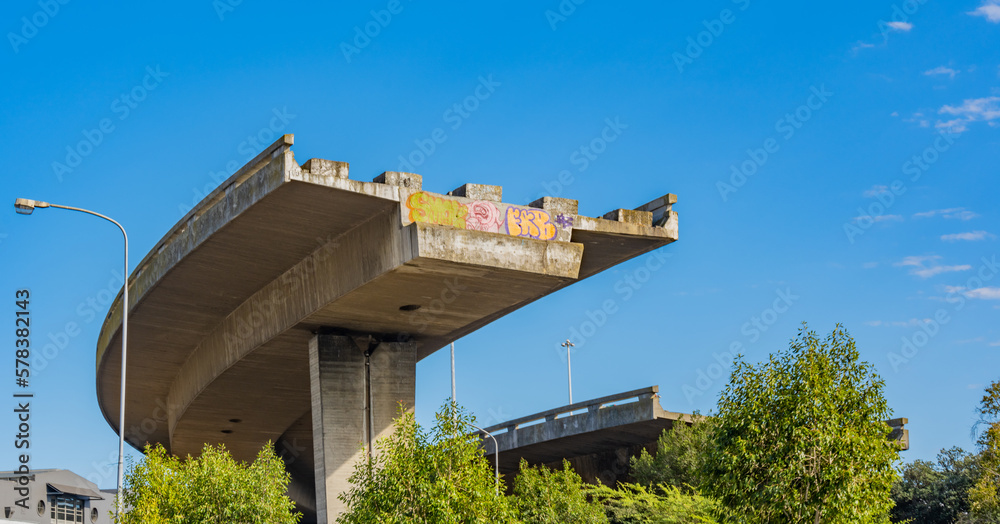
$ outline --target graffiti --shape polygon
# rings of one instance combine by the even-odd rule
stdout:
[[[574,224],[574,217],[560,213],[556,217],[555,221],[560,227],[565,229],[572,228]]]
[[[521,237],[528,237],[543,240],[550,240],[555,238],[557,233],[555,225],[551,223],[550,218],[547,212],[536,209],[527,209],[512,207],[508,207],[506,214],[506,219],[508,234]]]
[[[406,204],[409,209],[409,221],[449,226],[463,229],[497,233],[543,240],[555,239],[558,231],[548,212],[540,209],[520,207],[480,200],[470,202],[465,204],[453,199],[435,196],[424,192],[417,192],[406,198]],[[572,228],[574,221],[574,216],[559,214],[556,221],[563,229]]]
[[[410,209],[409,221],[418,222],[424,222],[455,227],[463,229],[467,227],[466,218],[468,214],[468,207],[456,201],[440,197],[433,196],[423,192],[418,192],[411,195],[407,200],[407,204]]]
[[[474,201],[467,205],[468,213],[466,224],[467,229],[497,233],[499,233],[504,221],[498,208],[494,203],[486,201]]]

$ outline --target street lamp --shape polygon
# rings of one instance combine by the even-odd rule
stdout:
[[[117,514],[121,516],[123,503],[122,496],[123,479],[125,394],[127,343],[127,330],[129,307],[128,282],[128,238],[125,230],[120,223],[104,215],[89,210],[27,199],[19,198],[15,200],[15,209],[18,214],[29,215],[37,208],[46,208],[50,207],[76,211],[99,217],[113,223],[121,230],[124,240],[124,266],[123,277],[125,281],[123,288],[122,350],[121,355],[120,399],[119,428],[119,452],[117,474]]]
[[[485,434],[494,441],[495,470],[496,486],[496,492],[499,496],[499,485],[500,481],[499,466],[499,447],[496,438],[492,434],[485,430],[475,425],[468,422],[464,422],[469,426],[480,431]]]
[[[568,338],[561,346],[566,348],[567,356],[568,383],[569,395],[569,404],[572,405],[573,404],[572,395],[572,385],[571,366],[571,362],[570,358],[571,348],[575,346]]]

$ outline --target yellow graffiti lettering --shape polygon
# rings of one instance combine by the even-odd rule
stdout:
[[[555,238],[557,231],[555,225],[551,222],[549,214],[543,210],[508,207],[506,214],[506,221],[509,234],[513,236],[526,237],[544,240],[550,240]]]
[[[411,195],[406,202],[410,210],[409,219],[413,222],[422,222],[456,227],[466,229],[466,217],[468,213],[467,207],[456,201],[435,196],[422,192],[418,192]]]

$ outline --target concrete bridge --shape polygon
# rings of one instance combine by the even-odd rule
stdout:
[[[345,490],[359,450],[390,430],[398,402],[413,407],[416,362],[452,341],[557,290],[678,239],[676,197],[669,194],[633,209],[615,209],[598,218],[580,216],[574,200],[546,197],[526,205],[504,204],[500,186],[466,184],[444,195],[423,190],[420,175],[387,171],[368,183],[349,178],[347,163],[312,158],[299,166],[291,150],[293,137],[286,134],[224,182],[175,225],[138,265],[128,280],[130,294],[129,348],[125,438],[134,447],[161,442],[172,454],[197,454],[205,443],[224,443],[237,459],[250,460],[269,439],[282,451],[294,479],[289,491],[308,521],[332,522],[343,508],[336,495]],[[107,422],[117,431],[122,305],[120,294],[103,324],[97,347],[97,397]]]
[[[483,445],[491,461],[495,459],[500,472],[509,479],[516,475],[522,458],[532,465],[545,465],[560,469],[562,460],[568,460],[579,475],[587,482],[615,486],[619,482],[633,482],[629,474],[631,458],[640,454],[643,449],[654,455],[660,434],[678,424],[692,424],[699,415],[671,412],[663,409],[659,402],[658,385],[567,405],[510,420],[484,429],[497,440],[484,438]],[[904,428],[909,419],[895,418],[884,422],[893,429],[888,438],[898,443],[900,451],[909,449],[909,430]]]

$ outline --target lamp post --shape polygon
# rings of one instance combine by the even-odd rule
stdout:
[[[561,346],[566,348],[567,356],[568,383],[569,395],[569,405],[573,405],[572,392],[571,359],[570,358],[571,348],[575,346],[568,338]]]
[[[499,485],[500,481],[499,468],[499,447],[496,438],[492,434],[485,430],[475,425],[468,422],[464,422],[469,426],[480,431],[485,434],[494,441],[495,471],[495,478],[496,492],[499,496]]]
[[[128,239],[125,229],[120,223],[109,217],[95,212],[80,208],[65,206],[27,199],[19,198],[15,202],[15,209],[18,214],[30,215],[37,208],[45,208],[49,207],[76,211],[99,217],[113,223],[121,230],[124,241],[124,264],[123,277],[125,282],[123,288],[123,314],[120,388],[119,437],[119,451],[117,473],[117,514],[121,516],[123,503],[122,498],[123,477],[125,393],[127,342],[127,331],[129,307],[128,280]]]

